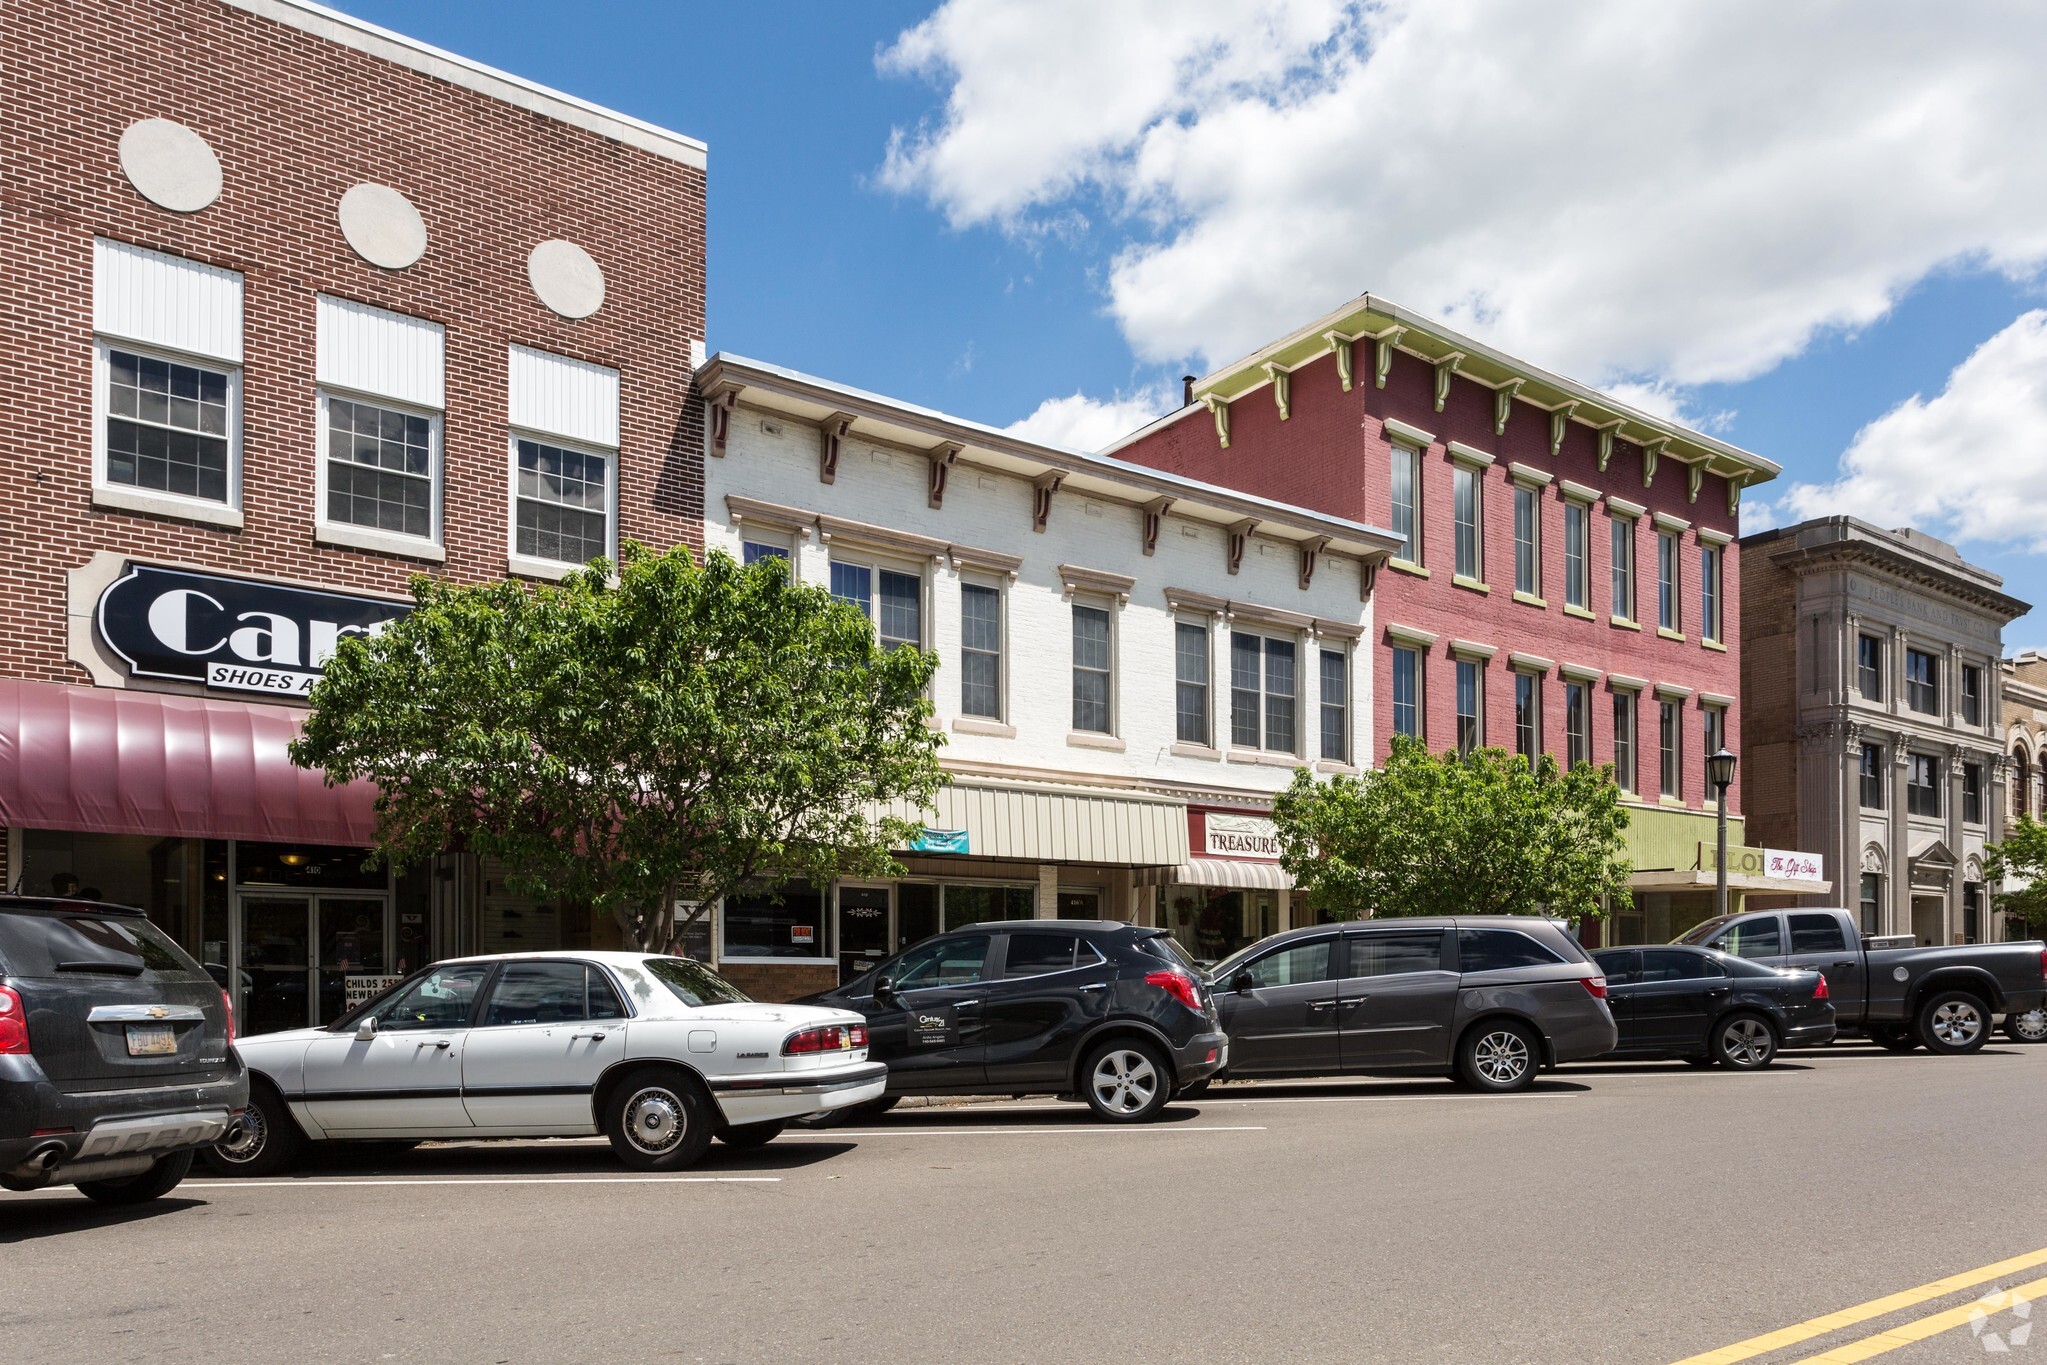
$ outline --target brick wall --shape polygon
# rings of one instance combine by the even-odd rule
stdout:
[[[0,667],[15,676],[85,682],[65,657],[64,574],[99,550],[390,594],[422,570],[464,581],[504,575],[508,537],[506,347],[514,342],[621,370],[620,534],[662,546],[702,542],[701,404],[694,402],[690,347],[704,335],[705,183],[703,170],[211,0],[49,0],[10,6],[0,41],[9,97],[0,122],[0,455],[6,474],[0,501]],[[243,530],[230,530],[91,506],[92,239],[99,234],[244,273]],[[327,292],[442,323],[446,331],[445,565],[314,544],[314,295]],[[116,142],[129,123],[157,116],[195,129],[218,154],[226,183],[218,201],[196,214],[171,213],[142,199],[120,171]],[[420,210],[430,234],[425,257],[404,271],[372,267],[351,250],[335,224],[340,195],[365,180],[397,188]],[[584,247],[605,272],[604,306],[578,322],[550,313],[528,287],[525,261],[534,244],[561,236]]]
[[[1799,742],[1795,734],[1798,689],[1801,685],[1797,664],[1796,577],[1768,560],[1767,550],[1754,555],[1744,566],[1744,593],[1740,620],[1742,685],[1745,719],[1741,772],[1744,790],[1747,842],[1754,846],[1794,849],[1815,847],[1802,838],[1798,823]],[[1831,839],[1831,833],[1819,832],[1814,838]]]

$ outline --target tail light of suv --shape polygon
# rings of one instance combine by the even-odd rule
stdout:
[[[782,1046],[783,1055],[807,1055],[868,1047],[868,1030],[862,1025],[830,1025],[804,1030],[790,1036]]]
[[[231,1048],[234,1043],[236,1036],[234,1009],[231,997],[224,987],[221,992],[225,1012],[226,1028],[226,1042]]]
[[[1607,979],[1602,975],[1580,978],[1580,983],[1595,1000],[1605,1001],[1608,997]]]
[[[1184,973],[1176,970],[1158,970],[1147,973],[1144,979],[1146,984],[1166,991],[1188,1008],[1198,1013],[1203,1012],[1195,982]]]
[[[25,1010],[21,997],[11,988],[0,986],[0,1055],[27,1055],[31,1053]]]
[[[1816,1001],[1827,1000],[1831,997],[1827,981],[1824,975],[1820,975],[1812,998]]]

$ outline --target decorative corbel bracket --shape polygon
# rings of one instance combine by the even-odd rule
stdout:
[[[1345,392],[1351,391],[1354,383],[1354,352],[1352,340],[1333,330],[1325,334],[1325,338],[1335,356],[1341,388]]]
[[[1160,496],[1142,506],[1142,548],[1145,556],[1154,556],[1164,516],[1177,500],[1170,496]]]
[[[1495,436],[1503,435],[1511,413],[1513,402],[1524,382],[1518,379],[1507,382],[1495,391]]]
[[[934,509],[942,508],[951,468],[956,462],[964,447],[956,443],[943,443],[927,452],[929,468],[928,506]]]
[[[726,453],[731,417],[743,388],[739,385],[729,385],[706,397],[710,434],[710,448],[713,456],[722,458]]]
[[[1571,419],[1579,405],[1574,401],[1566,403],[1550,412],[1550,454],[1553,459],[1558,457]]]
[[[1375,364],[1374,371],[1375,387],[1383,389],[1387,381],[1394,352],[1404,336],[1404,327],[1389,327],[1375,337]]]
[[[1384,561],[1379,557],[1359,559],[1358,563],[1360,578],[1360,601],[1367,602],[1372,598],[1378,574]]]
[[[1298,543],[1299,557],[1299,587],[1304,590],[1310,587],[1320,553],[1327,547],[1331,538],[1324,536],[1316,536]]]
[[[1043,533],[1047,525],[1054,495],[1062,484],[1065,476],[1064,471],[1052,471],[1037,477],[1033,483],[1033,532]]]
[[[1274,398],[1280,421],[1284,422],[1290,418],[1290,373],[1275,363],[1268,362],[1264,367],[1265,374],[1272,384]]]
[[[834,412],[820,422],[820,482],[827,484],[834,484],[845,437],[849,434],[855,418],[851,413]]]
[[[1451,378],[1465,357],[1462,352],[1451,352],[1433,361],[1435,373],[1434,398],[1434,410],[1439,413],[1444,410],[1450,389]]]
[[[1256,518],[1245,518],[1229,525],[1226,536],[1228,572],[1232,575],[1238,574],[1250,538],[1260,524],[1260,520]]]
[[[1668,444],[1668,438],[1659,437],[1642,444],[1642,462],[1643,484],[1645,488],[1652,486],[1660,455]]]
[[[1597,428],[1597,467],[1600,472],[1605,472],[1612,458],[1616,436],[1624,424],[1624,419],[1618,419],[1603,426]]]
[[[1687,497],[1688,503],[1696,504],[1702,485],[1703,467],[1697,463],[1693,463],[1688,466],[1687,475]]]
[[[1229,424],[1229,402],[1213,393],[1204,395],[1203,400],[1211,413],[1221,447],[1227,449],[1230,443]]]
[[[1731,517],[1739,515],[1741,491],[1746,481],[1746,473],[1739,473],[1726,476],[1728,492],[1728,513]]]

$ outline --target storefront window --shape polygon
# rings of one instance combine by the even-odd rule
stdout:
[[[814,959],[825,956],[826,896],[809,882],[793,881],[774,891],[747,891],[726,897],[723,910],[723,957],[728,958],[791,958]]]
[[[22,895],[66,896],[145,909],[151,921],[181,944],[189,942],[187,913],[190,902],[190,840],[146,836],[27,830],[22,835],[23,865],[18,883]]]
[[[909,946],[935,934],[939,931],[938,885],[927,882],[903,882],[896,885],[896,945],[898,949]]]
[[[1196,886],[1173,886],[1165,888],[1165,925],[1187,953],[1201,963],[1214,963],[1279,929],[1276,894]]]
[[[965,925],[983,922],[1035,918],[1037,887],[960,884],[948,884],[943,887],[944,928],[949,931]]]
[[[243,886],[273,886],[384,891],[390,882],[389,870],[381,864],[365,869],[368,851],[362,848],[312,845],[270,844],[239,840],[235,846],[236,884]]]

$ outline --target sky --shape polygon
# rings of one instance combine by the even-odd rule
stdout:
[[[1951,539],[2038,610],[2006,629],[2006,649],[2047,648],[2047,180],[2039,158],[2047,114],[2047,6],[1992,0],[1957,8],[1896,0],[1679,0],[1651,7],[1628,0],[1266,0],[955,0],[708,4],[671,0],[340,0],[347,12],[709,143],[709,345],[1072,446],[1095,449],[1178,404],[1179,376],[1223,365],[1367,290],[1776,461],[1786,472],[1744,499],[1745,531],[1838,511]]]

